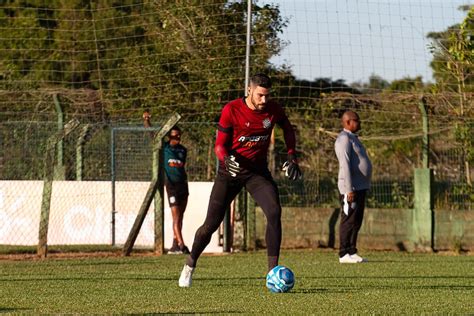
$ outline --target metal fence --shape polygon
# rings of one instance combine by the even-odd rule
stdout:
[[[63,141],[57,148],[55,178],[59,180],[110,181],[114,172],[117,180],[140,181],[149,181],[151,177],[151,165],[152,157],[150,131],[141,131],[123,130],[116,139],[115,147],[116,163],[114,171],[111,164],[111,130],[121,124],[106,125],[98,124],[90,126],[87,137],[82,136],[79,128]],[[301,127],[310,126],[310,122],[298,121],[298,136],[311,135],[312,141],[299,142],[300,159],[305,179],[295,182],[286,181],[279,167],[286,158],[285,148],[281,133],[275,133],[275,148],[272,154],[272,172],[280,187],[282,204],[288,206],[337,207],[337,162],[333,150],[334,135],[329,136],[318,127]],[[366,147],[373,158],[374,168],[373,184],[368,199],[368,206],[380,208],[411,208],[413,204],[413,170],[418,165],[421,143],[420,137],[414,137],[409,139],[397,140],[398,144],[390,147],[402,147],[404,151],[395,152],[387,158],[383,156],[387,140],[365,140]],[[0,170],[1,180],[42,180],[44,173],[44,152],[47,139],[57,131],[57,122],[3,121],[0,125]],[[448,133],[431,135],[430,166],[434,171],[434,194],[435,208],[473,210],[473,188],[466,182],[467,174],[472,173],[472,165],[466,170],[465,148]],[[213,150],[216,130],[215,123],[201,123],[181,122],[179,124],[183,131],[183,144],[188,150],[187,170],[190,181],[213,181],[216,169],[216,160]]]

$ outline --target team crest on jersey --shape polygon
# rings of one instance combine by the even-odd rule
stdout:
[[[264,128],[267,129],[271,127],[271,122],[269,118],[265,118],[262,122]]]

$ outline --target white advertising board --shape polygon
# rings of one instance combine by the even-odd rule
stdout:
[[[48,240],[48,245],[111,244],[112,238],[112,191],[110,182],[88,181],[54,181],[51,201]],[[0,244],[11,245],[36,245],[38,241],[38,235],[42,196],[43,181],[0,181]],[[116,182],[115,244],[124,244],[127,238],[148,188],[149,182]],[[213,182],[190,182],[189,187],[190,195],[183,223],[183,237],[187,246],[191,247],[197,228],[203,223],[207,211],[208,201]],[[153,247],[154,239],[154,204],[152,203],[136,241],[135,246]],[[164,236],[165,248],[170,248],[173,238],[171,213],[165,191],[164,228]],[[204,252],[222,252],[222,247],[218,245],[218,235],[216,231]]]

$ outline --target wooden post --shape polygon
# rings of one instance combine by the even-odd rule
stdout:
[[[251,251],[257,249],[256,240],[256,216],[255,203],[253,199],[249,193],[247,193],[246,202],[246,234],[245,238],[246,246],[246,250]]]
[[[66,124],[63,130],[59,131],[48,139],[44,161],[44,180],[42,204],[41,209],[39,233],[37,252],[38,256],[45,258],[47,254],[47,240],[49,220],[50,207],[52,191],[52,185],[54,176],[55,154],[55,146],[61,141],[70,133],[79,126],[79,122],[77,119],[73,119]]]
[[[153,168],[154,172],[149,188],[127,239],[122,252],[124,256],[129,256],[132,250],[137,237],[146,215],[153,199],[155,199],[155,252],[162,255],[164,246],[164,237],[163,239],[164,230],[163,219],[164,201],[163,182],[164,184],[162,163],[159,163],[159,166]],[[154,161],[158,156],[158,161],[162,162],[162,139],[181,118],[180,114],[174,113],[163,126],[155,135],[153,142],[153,153]]]
[[[56,165],[54,171],[54,179],[59,180],[65,180],[64,152],[64,144],[62,139],[59,139],[56,144],[57,150],[57,160]],[[53,94],[53,99],[55,106],[57,114],[57,123],[58,133],[61,133],[64,128],[63,126],[64,122],[64,115],[62,107],[57,93]]]
[[[429,168],[429,126],[428,117],[426,109],[427,105],[426,100],[423,96],[420,101],[419,106],[420,111],[422,115],[422,127],[423,131],[422,144],[422,168],[427,169],[425,168]]]
[[[155,219],[154,226],[154,247],[156,255],[162,255],[164,252],[164,176],[163,172],[164,170],[163,166],[164,160],[162,146],[162,136],[157,143],[153,152],[153,156],[157,165],[155,169],[156,170],[153,176],[154,181],[157,181],[157,188],[154,193],[154,201],[155,209],[154,215]],[[173,125],[166,127],[168,130],[172,128]]]
[[[84,145],[86,142],[91,129],[91,125],[90,124],[86,124],[82,129],[76,143],[76,180],[78,181],[82,181],[83,179],[83,153]]]

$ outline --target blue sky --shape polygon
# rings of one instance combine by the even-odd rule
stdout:
[[[273,64],[289,64],[298,78],[310,80],[321,77],[344,80],[348,83],[360,81],[366,82],[373,73],[389,81],[409,76],[413,77],[421,75],[424,81],[432,81],[432,73],[429,66],[432,56],[428,49],[430,40],[425,37],[429,32],[446,30],[448,26],[461,22],[467,14],[457,9],[462,4],[473,4],[473,0],[439,0],[435,1],[423,0],[310,0],[258,0],[258,4],[269,3],[278,4],[283,16],[289,18],[289,24],[282,36],[283,39],[290,42],[280,55],[272,59]]]

